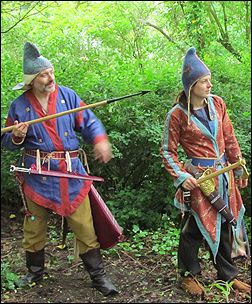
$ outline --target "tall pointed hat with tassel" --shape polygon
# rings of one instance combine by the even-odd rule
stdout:
[[[184,58],[184,60],[182,70],[182,81],[184,89],[185,95],[186,93],[188,108],[188,124],[190,120],[190,94],[192,86],[201,78],[208,75],[211,75],[211,73],[207,66],[200,60],[196,53],[196,49],[194,47],[190,47],[192,48],[189,48]]]

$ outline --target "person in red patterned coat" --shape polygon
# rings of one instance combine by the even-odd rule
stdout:
[[[237,223],[236,228],[226,221],[224,216],[212,206],[199,187],[195,170],[191,171],[187,168],[200,169],[201,173],[210,166],[214,170],[218,170],[230,164],[237,162],[242,156],[225,103],[221,97],[211,94],[211,73],[207,66],[200,60],[196,53],[196,49],[192,47],[187,52],[184,59],[182,76],[183,90],[178,96],[176,103],[166,116],[161,151],[162,158],[165,168],[174,179],[174,184],[177,189],[174,201],[175,206],[181,210],[183,214],[178,253],[178,266],[181,277],[181,287],[190,294],[201,296],[205,293],[203,285],[198,282],[197,278],[201,271],[198,255],[203,239],[207,242],[213,264],[217,271],[217,279],[232,282],[232,288],[249,293],[251,288],[248,284],[237,279],[238,271],[233,258],[239,256],[248,257],[250,253],[243,218],[245,210],[238,187],[246,187],[248,183],[247,177],[243,178],[243,170],[240,166],[235,170],[220,175],[215,178],[215,186],[224,202],[227,208],[229,208]],[[190,161],[190,166],[180,161],[178,151],[179,144]],[[185,193],[190,196],[189,203],[185,203]]]
[[[77,108],[85,105],[81,99],[72,89],[55,84],[54,68],[50,61],[41,55],[36,45],[26,41],[24,48],[24,57],[23,61],[24,81],[12,89],[26,91],[11,103],[7,119],[6,126],[14,125],[13,131],[1,135],[1,146],[9,150],[24,149],[23,163],[27,169],[35,165],[37,170],[52,170],[65,173],[70,172],[82,175],[87,174],[79,156],[79,140],[76,133],[79,133],[85,143],[93,145],[95,159],[106,164],[112,157],[111,145],[104,127],[101,122],[90,109],[73,113],[29,126],[26,122],[38,118]],[[92,285],[105,296],[119,293],[113,283],[108,280],[104,268],[100,251],[100,247],[94,227],[92,214],[90,206],[89,193],[93,181],[59,177],[25,174],[22,186],[28,211],[25,217],[23,229],[24,233],[23,244],[26,254],[26,265],[29,273],[16,283],[20,286],[29,285],[42,279],[44,275],[45,249],[47,230],[47,221],[50,210],[64,217],[75,236],[79,255],[92,280]]]

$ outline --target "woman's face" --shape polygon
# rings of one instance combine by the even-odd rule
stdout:
[[[196,84],[192,87],[191,92],[191,96],[199,97],[200,98],[205,99],[203,98],[208,98],[210,94],[212,86],[211,79],[211,78],[210,74],[199,79]]]

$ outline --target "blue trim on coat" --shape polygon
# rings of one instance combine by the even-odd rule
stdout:
[[[215,109],[213,99],[210,95],[208,99],[209,107],[211,112],[214,116],[214,131],[212,135],[209,129],[194,115],[190,115],[190,119],[201,131],[205,136],[211,140],[216,154],[216,158],[220,158],[220,154],[216,140],[218,132],[218,123],[217,114]],[[191,211],[194,217],[199,229],[203,236],[206,240],[213,254],[214,260],[215,261],[219,246],[220,242],[221,225],[222,219],[222,215],[219,213],[217,213],[216,228],[216,242],[213,242],[210,236],[205,229],[200,220],[196,212],[191,209]],[[223,198],[223,188],[222,175],[218,176],[219,192]],[[181,205],[175,198],[174,203],[175,207],[181,209]],[[181,110],[188,116],[188,111],[179,105],[178,105]]]
[[[165,123],[164,133],[163,140],[163,146],[165,151],[163,154],[164,157],[171,167],[175,173],[175,174],[179,176],[174,182],[174,185],[176,188],[180,186],[188,177],[192,177],[192,175],[188,173],[181,171],[179,167],[174,161],[173,159],[167,151],[168,149],[169,137],[168,133],[169,128],[168,128],[170,120],[171,114],[171,113],[179,107],[181,106],[177,105],[172,109],[172,110],[168,112]]]

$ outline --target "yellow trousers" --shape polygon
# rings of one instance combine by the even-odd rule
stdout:
[[[23,227],[23,248],[27,251],[33,252],[38,251],[44,248],[46,244],[47,236],[47,226],[49,214],[49,210],[39,205],[28,199],[27,200],[27,205],[28,209],[32,214],[32,216],[25,216]],[[66,217],[68,225],[74,234],[76,239],[76,244],[78,249],[78,253],[82,254],[86,252],[91,249],[99,248],[100,246],[94,229],[93,222],[90,205],[89,197],[87,196],[82,203],[76,210],[74,213],[67,217]]]

